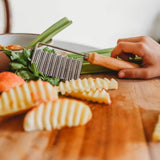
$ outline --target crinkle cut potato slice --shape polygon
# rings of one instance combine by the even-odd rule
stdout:
[[[76,92],[80,92],[94,90],[92,91],[99,89],[107,89],[105,90],[112,89],[117,89],[118,87],[118,82],[114,79],[109,80],[106,78],[103,79],[101,78],[92,79],[94,78],[83,78],[85,79],[72,80],[70,81],[60,82],[58,88],[59,86],[59,90],[63,96],[66,93]]]
[[[48,103],[43,103],[34,108],[27,113],[24,119],[23,126],[25,131],[44,130],[61,129],[61,128],[66,126],[70,127],[82,125],[86,124],[90,119],[91,119],[92,115],[90,108],[84,103],[76,100],[64,98],[63,99],[59,99],[53,102],[54,101],[46,102]]]
[[[103,90],[98,90],[98,89],[96,90],[91,90],[87,92],[88,91],[80,92],[72,92],[65,95],[67,95],[77,98],[84,100],[86,100],[100,103],[111,104],[111,101],[110,96],[108,92],[102,89]]]
[[[31,81],[28,83],[24,83],[23,85],[12,88],[11,89],[7,91],[2,93],[0,97],[0,116],[12,115],[20,113],[27,110],[36,105],[40,103],[52,100],[52,101],[57,99],[58,97],[58,95],[57,88],[53,86],[48,82],[40,80],[36,80],[38,81]]]

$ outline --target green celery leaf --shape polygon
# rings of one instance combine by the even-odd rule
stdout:
[[[16,54],[17,53],[12,51],[10,54],[10,59],[13,61],[19,59],[19,56]]]
[[[58,78],[53,78],[45,76],[42,76],[41,78],[42,80],[50,82],[51,84],[57,86],[59,83],[60,79]]]
[[[21,77],[25,80],[28,81],[33,80],[37,80],[40,78],[38,78],[33,74],[29,71],[27,70],[17,70],[15,73]]]
[[[27,61],[28,59],[24,53],[25,52],[20,53],[22,52],[16,52],[17,56],[18,56],[17,61],[18,62],[23,63],[21,64],[27,65]]]
[[[33,50],[31,50],[24,48],[23,52],[24,54],[24,55],[28,61],[31,61],[31,58]]]
[[[6,54],[10,57],[12,52],[14,52],[5,48],[2,48],[5,54]]]
[[[12,71],[16,70],[27,69],[27,67],[22,64],[15,62],[10,62],[10,66]]]
[[[18,62],[26,66],[27,66],[28,61],[31,61],[31,58],[32,50],[29,50],[25,49],[21,52],[15,52],[4,48],[4,52],[8,55],[12,62]]]
[[[55,50],[53,49],[48,48],[50,47],[46,47],[42,50],[45,52],[47,52],[55,54]]]
[[[30,71],[32,71],[34,75],[34,76],[39,77],[39,72],[37,71],[37,67],[35,62],[30,65],[29,66]]]

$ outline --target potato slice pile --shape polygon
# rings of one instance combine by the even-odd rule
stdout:
[[[103,79],[101,78],[92,79],[94,78],[87,78],[89,79],[84,78],[84,79],[80,80],[82,79],[68,81],[62,82],[60,82],[59,86],[59,90],[63,96],[66,93],[77,92],[81,91],[80,92],[93,90],[102,89],[107,89],[105,90],[112,89],[118,89],[118,82],[114,79],[109,80],[106,78]]]
[[[94,78],[87,78],[89,79],[83,78],[85,79],[72,80],[70,81],[60,82],[59,87],[59,93],[60,91],[62,95],[70,96],[84,100],[88,100],[90,101],[102,103],[111,104],[111,100],[109,94],[106,90],[111,89],[118,89],[118,82],[114,79],[109,80],[106,78],[103,79],[101,78],[92,79]]]
[[[82,79],[68,81],[64,82],[60,82],[58,88],[53,86],[49,83],[41,80],[35,81],[30,81],[29,83],[25,83],[19,86],[12,88],[7,91],[2,93],[0,97],[0,116],[4,116],[18,114],[25,111],[31,109],[25,116],[23,126],[25,131],[44,130],[60,129],[66,126],[71,127],[85,124],[92,118],[92,113],[88,105],[84,103],[77,100],[70,99],[64,98],[58,98],[58,89],[63,95],[67,95],[78,98],[95,102],[110,104],[111,100],[109,94],[106,90],[111,89],[117,89],[118,85],[117,81],[113,79],[109,80],[105,78],[103,79],[99,78],[93,79],[92,78],[86,79]]]
[[[59,129],[65,126],[71,127],[85,124],[91,119],[92,115],[90,108],[85,104],[82,102],[76,100],[68,99],[58,99],[58,94],[57,87],[53,87],[49,82],[41,81],[43,80],[39,80],[37,81],[30,81],[29,83],[25,83],[19,86],[12,88],[7,91],[2,93],[0,97],[0,117],[5,116],[19,114],[27,110],[32,109],[25,115],[24,122],[24,126],[23,126],[25,131],[42,130],[46,130]]]

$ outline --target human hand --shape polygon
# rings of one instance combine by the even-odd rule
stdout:
[[[129,56],[130,57],[134,58],[136,54],[137,55],[142,58],[142,68],[128,69],[124,69],[120,71],[119,72],[118,74],[119,78],[129,78],[148,79],[160,76],[160,45],[155,41],[151,38],[146,36],[142,36],[140,37],[136,37],[123,39],[119,39],[117,42],[117,46],[114,49],[111,54],[111,57],[115,57],[116,58],[117,56],[125,60],[129,60]]]

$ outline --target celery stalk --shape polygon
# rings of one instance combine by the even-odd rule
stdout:
[[[49,41],[52,37],[50,36],[52,33],[53,37],[55,34],[53,34],[54,32],[59,33],[56,31],[60,28],[63,28],[64,30],[63,26],[66,26],[67,27],[66,23],[72,24],[71,23],[71,21],[70,21],[65,17],[63,18],[57,22],[47,29],[32,41],[27,47],[27,48],[31,48],[35,46],[36,44],[36,43],[44,41],[44,39],[45,39],[49,36],[50,37]]]
[[[64,24],[62,25],[64,26],[61,26],[56,30],[42,40],[41,42],[46,43],[47,42],[53,37],[57,34],[68,26],[73,22],[71,21],[68,22]]]
[[[88,74],[99,73],[103,73],[111,71],[110,69],[100,66],[91,64],[89,62],[85,61],[83,61],[82,67],[81,74]],[[114,48],[108,48],[106,49],[98,50],[90,51],[86,52],[89,53],[95,52],[104,56],[106,56],[110,57],[111,53],[113,49]]]
[[[109,48],[107,49],[97,50],[93,51],[83,52],[80,53],[90,53],[95,52],[102,55],[106,56],[110,56],[111,54],[111,50],[112,52],[113,48]],[[75,53],[71,53],[67,55],[68,57],[73,58],[79,59],[83,57],[81,55],[73,54]]]
[[[85,52],[82,53],[90,53],[95,52],[101,54],[105,54],[109,53],[110,54],[114,48],[107,48],[105,49],[97,50]]]
[[[91,64],[87,62],[88,63],[83,63],[82,65],[81,74],[85,74],[100,73],[109,72],[110,70],[104,67],[96,65]]]

